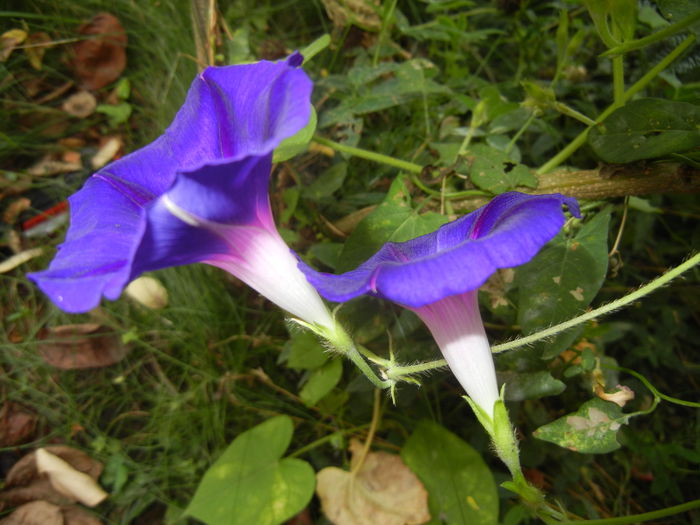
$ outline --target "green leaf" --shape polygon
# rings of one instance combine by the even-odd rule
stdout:
[[[429,524],[449,523],[451,525],[484,525],[498,523],[498,500],[497,489],[491,472],[479,454],[468,444],[455,435],[436,423],[428,421],[421,421],[414,432],[407,440],[401,452],[402,459],[421,480],[429,494],[429,506],[432,519]]]
[[[629,416],[625,415],[617,404],[597,398],[585,402],[576,412],[562,417],[553,422],[538,428],[533,434],[537,438],[580,453],[607,453],[620,448],[617,438],[617,433],[621,426],[628,423]]]
[[[662,15],[672,23],[676,23],[691,15],[700,11],[700,0],[656,0],[655,2],[659,9]],[[690,30],[697,36],[700,36],[700,21],[690,26]]]
[[[470,147],[467,158],[471,160],[470,179],[478,188],[497,194],[505,192],[518,186],[537,187],[537,179],[526,166],[513,162],[507,154],[496,149],[483,144],[477,144]]]
[[[536,372],[522,372],[524,373],[509,371],[498,374],[499,382],[505,384],[505,399],[508,401],[522,401],[528,399],[536,399],[547,396],[558,395],[566,389],[566,385],[561,381],[553,377],[550,372],[545,370]]]
[[[302,388],[300,392],[301,399],[309,406],[314,406],[336,386],[342,377],[342,372],[343,368],[341,359],[333,359],[321,367],[313,371],[308,380]]]
[[[411,207],[410,195],[403,178],[399,176],[393,183],[384,201],[370,214],[359,223],[346,242],[338,262],[337,272],[347,271],[354,268],[380,249],[382,245],[389,241],[402,242],[433,231],[446,222],[447,218],[432,211],[421,215]]]
[[[644,159],[658,158],[675,153],[683,153],[700,146],[700,106],[684,102],[647,98],[633,101],[615,111],[599,126],[595,127],[589,132],[588,141],[595,154],[606,162],[617,163],[626,163]]]
[[[530,262],[517,269],[515,282],[519,289],[518,312],[518,321],[524,333],[529,334],[566,320],[582,313],[599,291],[607,271],[607,240],[610,217],[610,207],[600,212],[584,225],[575,237],[549,246],[543,250]],[[577,335],[576,330],[557,335],[554,339],[538,344],[543,353],[541,358],[548,359],[558,354],[570,344]]]
[[[273,157],[273,162],[276,163],[285,161],[299,154],[306,150],[316,130],[317,122],[317,116],[315,110],[312,105],[309,122],[299,131],[294,135],[283,140],[278,147],[274,150]]]
[[[304,508],[313,496],[315,477],[313,469],[304,461],[292,458],[280,459],[288,447],[293,433],[292,420],[287,416],[277,416],[239,435],[204,475],[185,513],[210,525],[276,525],[284,522]]]
[[[94,111],[104,114],[108,117],[110,126],[114,127],[127,121],[132,113],[132,106],[126,102],[120,102],[114,105],[106,104],[99,104]]]
[[[287,341],[285,350],[288,350],[287,364],[291,368],[305,370],[310,370],[318,368],[325,364],[329,356],[315,334],[307,331],[294,333],[292,338]]]
[[[330,196],[336,191],[341,188],[347,174],[348,162],[339,162],[323,172],[322,174],[303,190],[304,197],[310,200],[317,201]]]

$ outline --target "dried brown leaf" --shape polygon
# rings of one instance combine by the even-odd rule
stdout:
[[[168,294],[167,289],[163,286],[161,282],[154,278],[149,276],[140,276],[129,284],[125,289],[125,293],[131,298],[150,309],[161,309],[168,305]]]
[[[102,464],[85,453],[75,448],[63,445],[52,445],[43,448],[48,452],[59,457],[71,465],[75,469],[88,475],[94,479],[98,479],[102,472],[103,468]],[[5,484],[6,487],[14,487],[27,485],[33,480],[38,479],[39,475],[36,464],[36,459],[35,452],[31,452],[21,458],[10,470],[6,475]]]
[[[0,62],[5,62],[9,57],[14,49],[23,42],[24,42],[28,35],[25,30],[14,28],[16,29],[11,29],[3,33],[0,37]]]
[[[10,402],[5,402],[0,409],[0,448],[13,446],[21,444],[31,437],[36,427],[36,415],[24,410],[20,405]]]
[[[94,507],[109,496],[91,476],[78,470],[62,459],[43,448],[39,448],[35,453],[37,472],[47,475],[52,487],[58,492],[68,498],[79,502],[87,506]]]
[[[321,0],[329,17],[336,26],[340,27],[344,27],[351,24],[356,25],[366,30],[373,31],[378,31],[381,27],[381,18],[379,15],[380,5],[379,0]]]
[[[13,201],[4,211],[2,217],[3,222],[9,225],[12,225],[20,214],[25,211],[31,207],[31,200],[25,197],[21,197]]]
[[[112,365],[122,360],[128,352],[128,347],[122,343],[119,335],[109,328],[93,323],[65,325],[51,328],[41,335],[42,340],[38,346],[38,350],[43,359],[49,364],[62,370],[94,368]]]
[[[105,165],[112,160],[119,151],[122,146],[122,139],[118,136],[112,136],[114,137],[109,137],[105,140],[91,160],[91,166],[96,170]]]
[[[54,159],[50,156],[46,156],[27,169],[27,173],[33,176],[49,176],[64,173],[74,172],[82,169],[82,165],[79,163],[69,163]]]
[[[368,453],[356,474],[334,467],[323,468],[317,475],[317,493],[321,501],[323,510],[329,519],[336,525],[418,525],[430,520],[427,492],[416,476],[403,462],[399,456],[383,452]],[[355,468],[361,459],[361,445],[356,441],[352,441],[350,447],[353,457],[351,464]]]
[[[44,249],[41,247],[37,247],[27,250],[26,250],[11,256],[0,263],[0,274],[9,272],[28,261],[42,254]]]
[[[65,99],[62,105],[63,111],[77,118],[85,118],[93,114],[97,106],[97,100],[94,95],[87,91],[79,91]]]
[[[25,504],[16,509],[10,516],[0,521],[0,525],[64,525],[64,520],[60,507],[45,501],[34,501]]]
[[[63,514],[63,525],[103,525],[103,522],[94,517],[92,514],[76,506],[70,505],[72,506],[62,506],[61,510]]]
[[[84,89],[94,90],[99,89],[118,79],[126,66],[126,47],[128,39],[124,28],[116,17],[108,13],[99,13],[92,18],[90,22],[81,26],[78,31],[82,35],[89,37],[73,45],[74,56],[73,65],[76,75]]]
[[[41,70],[44,55],[47,49],[53,45],[50,36],[44,32],[38,32],[29,35],[26,40],[24,50],[32,67],[37,70]]]

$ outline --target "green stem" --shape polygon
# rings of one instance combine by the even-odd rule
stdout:
[[[691,25],[700,20],[700,10],[688,16],[680,21],[668,26],[663,29],[645,37],[635,40],[629,41],[611,48],[600,55],[602,57],[608,57],[619,54],[623,54],[646,46],[664,39],[677,33],[682,31]]]
[[[315,135],[313,140],[318,143],[329,147],[337,151],[349,154],[361,158],[394,167],[412,173],[418,174],[422,172],[423,166],[413,163],[405,161],[386,155],[381,154],[367,150],[349,146]]]
[[[358,351],[354,344],[349,345],[351,346],[342,349],[342,353],[350,359],[370,381],[377,388],[383,389],[391,387],[395,382],[391,380],[386,380],[384,381],[377,377],[377,376],[373,370]]]
[[[697,253],[688,260],[643,286],[621,298],[569,320],[528,336],[516,339],[512,341],[492,346],[492,353],[499,353],[530,344],[540,340],[545,339],[583,323],[604,315],[608,314],[633,302],[663,286],[700,262],[700,253]]]
[[[529,127],[533,121],[536,113],[533,109],[525,122],[513,137],[508,144],[505,150],[505,154],[510,154],[514,146],[521,136]]]
[[[625,92],[622,98],[622,104],[626,103],[637,93],[643,89],[660,73],[666,68],[695,41],[694,35],[689,35],[686,39],[636,82]],[[567,159],[585,143],[588,133],[592,126],[589,126],[584,130],[563,149],[556,155],[546,163],[539,168],[536,173],[540,175],[547,173],[561,164]],[[618,103],[613,103],[600,114],[595,120],[596,124],[600,123],[619,107]]]
[[[592,520],[570,521],[561,522],[566,524],[585,525],[618,525],[633,524],[641,522],[653,520],[685,512],[696,508],[700,508],[700,499],[681,504],[650,512],[627,516],[612,518],[596,519]]]
[[[585,124],[590,127],[596,125],[596,122],[585,115],[565,104],[560,102],[555,102],[553,106],[555,110],[563,114],[571,117]]]
[[[657,390],[644,376],[635,371],[621,367],[615,367],[611,366],[606,368],[615,369],[633,376],[642,382],[646,388],[647,388],[657,397],[668,402],[687,407],[696,408],[700,408],[700,403],[683,400],[666,395]]]
[[[491,347],[492,353],[500,353],[518,348],[553,336],[559,333],[598,317],[608,314],[629,304],[651,293],[700,263],[700,253],[697,253],[686,261],[650,282],[627,295],[619,299],[569,320],[533,334]],[[448,366],[445,360],[441,359],[412,365],[400,366],[393,366],[386,369],[386,375],[389,379],[400,380],[401,376],[422,373]]]

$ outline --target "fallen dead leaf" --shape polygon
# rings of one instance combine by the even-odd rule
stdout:
[[[41,474],[46,474],[52,486],[56,491],[70,499],[75,500],[89,507],[94,507],[106,499],[108,495],[97,483],[92,477],[76,469],[62,459],[43,448],[35,451],[37,471]]]
[[[39,353],[48,364],[63,370],[94,368],[108,366],[120,361],[127,355],[128,347],[122,343],[117,333],[103,326],[93,323],[64,325],[50,328],[42,336],[38,348]]]
[[[20,214],[25,211],[31,207],[31,200],[25,197],[21,197],[12,202],[4,211],[2,217],[3,222],[9,225],[12,225]]]
[[[150,309],[161,309],[168,305],[168,292],[161,282],[154,278],[149,276],[140,276],[129,284],[125,289],[125,293],[130,297]]]
[[[88,512],[76,506],[62,506],[61,510],[63,514],[63,525],[103,525],[103,523]]]
[[[99,13],[92,18],[90,22],[81,26],[77,31],[88,38],[77,43],[73,47],[74,54],[73,67],[83,89],[95,90],[99,89],[118,79],[126,67],[126,47],[128,39],[124,28],[116,17],[108,13]]]
[[[0,274],[9,272],[24,263],[42,254],[44,249],[41,247],[36,247],[16,254],[0,262]]]
[[[40,475],[37,467],[36,452],[31,452],[15,463],[7,474],[5,480],[4,489],[0,494],[0,509],[18,505],[37,500],[42,500],[59,505],[66,505],[76,501],[56,491],[48,479]],[[58,445],[44,447],[49,452],[71,465],[74,469],[87,475],[96,481],[102,472],[103,468],[102,464],[81,451],[68,446]]]
[[[29,35],[26,40],[24,49],[28,59],[32,67],[37,70],[41,70],[44,55],[47,49],[53,45],[50,36],[44,32],[38,32]]]
[[[26,504],[19,507],[8,517],[0,521],[0,525],[64,525],[64,520],[60,507],[45,501],[34,501]]]
[[[367,453],[363,463],[356,472],[350,472],[334,467],[327,467],[318,472],[316,490],[321,502],[324,513],[336,525],[418,525],[430,520],[427,492],[416,476],[403,462],[399,456],[383,452]],[[362,445],[354,439],[350,445],[352,456],[351,466],[354,470],[361,459]]]
[[[3,520],[0,520],[0,525],[102,525],[102,522],[84,510],[74,505],[70,505],[58,506],[43,500],[39,500],[25,504],[16,509],[12,514]]]
[[[0,62],[5,62],[9,57],[14,49],[27,39],[27,32],[21,29],[14,28],[16,29],[11,29],[3,33],[0,37]]]
[[[74,172],[82,169],[82,165],[79,163],[71,163],[53,159],[51,156],[46,156],[26,170],[29,175],[36,176],[48,176],[57,174]]]
[[[94,95],[87,91],[80,91],[70,96],[63,102],[62,107],[63,111],[77,118],[85,118],[93,114],[97,105],[97,100]]]
[[[350,24],[356,25],[366,30],[374,31],[378,31],[381,27],[380,7],[379,0],[321,0],[329,17],[336,26],[340,27],[344,27]]]
[[[122,142],[121,137],[115,136],[113,137],[109,137],[100,147],[91,160],[91,166],[96,170],[102,167],[112,160],[122,146]]]
[[[31,437],[35,430],[36,426],[36,415],[24,410],[20,405],[10,402],[5,402],[0,409],[0,448],[15,446],[21,444]]]

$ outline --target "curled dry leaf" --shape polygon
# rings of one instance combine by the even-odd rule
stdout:
[[[92,167],[96,170],[110,162],[118,152],[122,145],[121,137],[115,136],[114,137],[110,137],[102,144],[97,152],[91,160]]]
[[[0,448],[13,446],[21,444],[31,437],[36,427],[36,415],[24,410],[20,405],[10,402],[5,402],[0,409]]]
[[[16,220],[19,215],[23,212],[27,210],[31,207],[31,200],[25,197],[21,197],[13,201],[4,211],[2,215],[2,219],[5,224],[12,225]]]
[[[340,27],[344,27],[350,24],[356,25],[368,31],[378,31],[381,27],[381,17],[379,16],[380,6],[379,0],[321,0],[329,17],[336,26]]]
[[[168,305],[168,293],[165,287],[155,278],[148,276],[141,276],[130,283],[125,290],[127,295],[141,304],[151,309],[161,309]]]
[[[44,55],[47,49],[53,46],[50,36],[44,32],[38,32],[29,35],[26,40],[24,49],[28,59],[32,67],[37,70],[41,70]]]
[[[99,13],[92,18],[90,22],[81,26],[78,32],[88,38],[77,43],[73,46],[74,56],[73,65],[76,75],[84,89],[94,90],[99,89],[118,79],[126,66],[126,47],[128,39],[124,28],[116,17],[108,13]]]
[[[44,332],[41,337],[42,341],[38,344],[38,350],[43,359],[51,365],[62,370],[94,368],[112,365],[122,360],[128,352],[128,347],[122,343],[119,335],[109,328],[93,323],[55,326]]]
[[[97,483],[92,477],[74,468],[68,463],[45,449],[41,448],[36,451],[36,461],[37,471],[41,474],[46,474],[52,486],[56,491],[70,499],[75,500],[89,507],[94,507],[103,501],[108,495]]]
[[[26,250],[16,254],[0,262],[0,274],[9,272],[24,263],[42,254],[44,249],[41,247],[31,249]]]
[[[47,478],[41,476],[37,467],[37,457],[36,452],[31,452],[20,459],[8,472],[5,480],[4,489],[0,494],[0,510],[7,507],[14,506],[37,500],[43,500],[59,505],[63,505],[77,501],[58,492]],[[81,451],[68,446],[57,445],[45,447],[45,450],[60,458],[74,469],[88,476],[93,480],[97,480],[102,472],[103,468],[102,464]]]
[[[31,502],[18,507],[12,514],[5,519],[0,521],[0,525],[102,525],[102,522],[81,508],[71,505],[60,507],[46,501],[41,500]]]
[[[61,508],[46,501],[34,501],[26,504],[19,507],[8,517],[0,521],[0,525],[65,525]]]
[[[97,100],[94,95],[87,91],[80,91],[70,96],[63,102],[62,107],[63,111],[77,118],[85,118],[93,114],[97,105]]]
[[[403,462],[399,456],[383,452],[368,453],[357,472],[348,472],[335,467],[323,468],[317,475],[317,493],[321,501],[323,510],[330,520],[336,525],[418,525],[431,520],[428,508],[428,493],[415,475]],[[354,471],[361,460],[362,445],[354,439],[349,447],[352,453],[351,465]]]
[[[23,42],[24,42],[27,37],[27,32],[21,29],[10,29],[2,34],[0,37],[0,62],[5,62],[9,57],[14,49]]]
[[[66,162],[54,159],[50,156],[46,156],[26,170],[29,175],[36,176],[48,176],[57,174],[74,172],[82,169],[82,165],[79,163]]]

